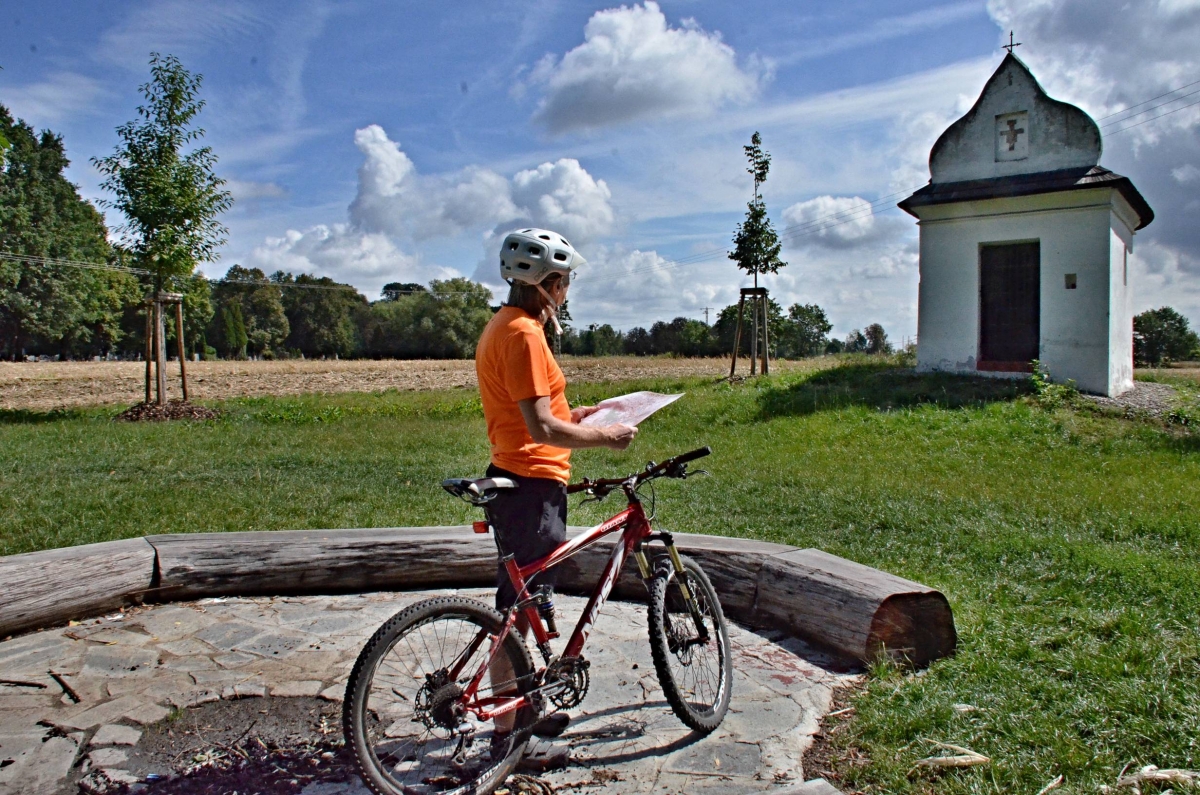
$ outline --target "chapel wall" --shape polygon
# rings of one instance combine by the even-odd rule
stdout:
[[[1110,385],[1109,349],[1110,341],[1109,225],[1111,212],[1107,205],[1068,209],[921,221],[918,329],[918,370],[993,375],[976,371],[979,348],[980,308],[980,250],[983,245],[1036,241],[1040,242],[1039,358],[1058,382],[1073,378],[1084,391],[1108,393]],[[1074,274],[1076,289],[1066,289],[1066,274]],[[1006,373],[996,373],[1001,377],[1014,377]]]
[[[1115,210],[1110,216],[1110,270],[1109,387],[1107,394],[1115,396],[1132,389],[1134,385],[1132,292],[1129,283],[1129,258],[1132,252],[1133,233]]]

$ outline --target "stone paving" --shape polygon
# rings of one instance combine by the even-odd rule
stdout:
[[[0,642],[0,794],[73,792],[80,773],[100,771],[111,781],[133,783],[139,778],[127,769],[127,759],[147,726],[167,718],[171,711],[223,700],[258,697],[314,697],[340,702],[348,674],[363,643],[384,620],[418,599],[451,591],[316,597],[213,599],[141,608]],[[592,687],[565,736],[572,749],[572,766],[543,777],[558,788],[575,791],[737,793],[770,791],[803,781],[800,759],[829,704],[832,690],[844,677],[819,666],[825,662],[798,641],[733,628],[735,678],[732,707],[721,727],[707,738],[693,734],[677,720],[663,698],[650,658],[644,605],[610,601],[601,614],[584,655],[592,662]],[[362,784],[311,784],[311,795],[362,795]],[[560,626],[572,627],[585,600],[559,596]],[[466,590],[458,592],[490,601],[490,591]]]

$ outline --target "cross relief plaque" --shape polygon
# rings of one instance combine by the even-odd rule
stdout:
[[[1027,110],[996,116],[995,131],[995,158],[996,162],[1020,160],[1027,158],[1029,153],[1029,123]]]

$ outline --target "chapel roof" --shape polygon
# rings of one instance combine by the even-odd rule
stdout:
[[[1086,112],[1075,106],[1048,96],[1024,63],[1010,52],[991,76],[971,109],[947,128],[936,141],[930,153],[930,182],[898,205],[914,216],[913,208],[937,204],[1102,187],[1118,190],[1138,215],[1137,230],[1151,223],[1155,214],[1130,180],[1098,165],[1103,148],[1100,127]]]
[[[1099,166],[1087,167],[993,178],[945,183],[929,183],[898,204],[900,208],[915,216],[914,208],[947,203],[1034,195],[1045,193],[1106,187],[1117,190],[1138,215],[1138,223],[1135,229],[1142,229],[1154,220],[1154,211],[1129,178]]]
[[[1010,52],[986,83],[972,108],[943,132],[932,148],[929,159],[931,182],[953,182],[1098,165],[1102,150],[1100,128],[1088,114],[1076,106],[1051,98],[1022,61]]]

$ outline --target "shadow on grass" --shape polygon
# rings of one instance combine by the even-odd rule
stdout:
[[[84,419],[95,414],[76,409],[57,409],[46,411],[41,411],[22,409],[0,409],[0,425],[40,424],[56,422],[67,420]]]
[[[891,361],[850,363],[765,389],[759,398],[759,410],[763,418],[808,414],[852,406],[867,406],[881,411],[930,404],[946,408],[977,407],[993,402],[1010,401],[1032,393],[1032,386],[1027,378],[1011,380],[932,373],[917,373],[913,369],[896,367]]]

